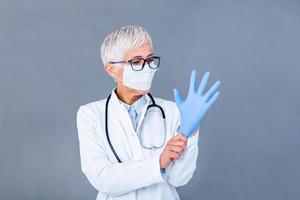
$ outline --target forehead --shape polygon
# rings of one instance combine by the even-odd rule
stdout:
[[[139,56],[140,57],[146,58],[147,57],[151,54],[153,53],[153,49],[150,42],[148,42],[139,47],[135,48],[133,48],[129,50],[126,52],[125,53],[124,58],[127,59],[128,59]]]

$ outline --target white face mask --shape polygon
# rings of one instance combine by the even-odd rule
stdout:
[[[143,69],[139,71],[134,71],[131,67],[130,65],[125,65],[124,68],[123,76],[123,80],[121,80],[123,83],[123,85],[133,89],[142,90],[148,90],[151,88],[152,80],[157,69],[151,69],[148,64],[149,63],[145,63],[145,65]],[[155,64],[154,63],[150,63],[151,66],[155,66]]]

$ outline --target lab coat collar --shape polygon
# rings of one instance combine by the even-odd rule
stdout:
[[[129,107],[133,107],[136,111],[138,114],[139,116],[143,108],[143,106],[147,103],[146,96],[144,95],[141,97],[136,101],[132,104],[130,105],[125,103],[120,100],[118,101],[124,106],[125,106],[128,111],[131,108]]]
[[[114,88],[111,93],[111,102],[116,108],[115,112],[118,117],[119,120],[126,132],[127,133],[136,134],[136,132],[133,127],[131,121],[127,108],[121,103],[117,96],[115,92],[116,90],[116,88]],[[147,108],[151,101],[150,97],[148,95],[144,95],[146,102],[143,107],[142,110],[139,120],[138,125],[136,130],[138,131],[141,124],[144,118]]]

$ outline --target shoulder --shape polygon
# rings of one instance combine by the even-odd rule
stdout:
[[[87,116],[85,117],[99,116],[99,114],[103,113],[105,108],[106,99],[107,98],[98,100],[83,104],[78,107],[77,113],[77,117],[81,116],[82,115]]]

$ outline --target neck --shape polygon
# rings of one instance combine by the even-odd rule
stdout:
[[[123,102],[129,105],[133,104],[136,101],[144,95],[137,94],[123,87],[117,87],[116,92],[117,97]]]

